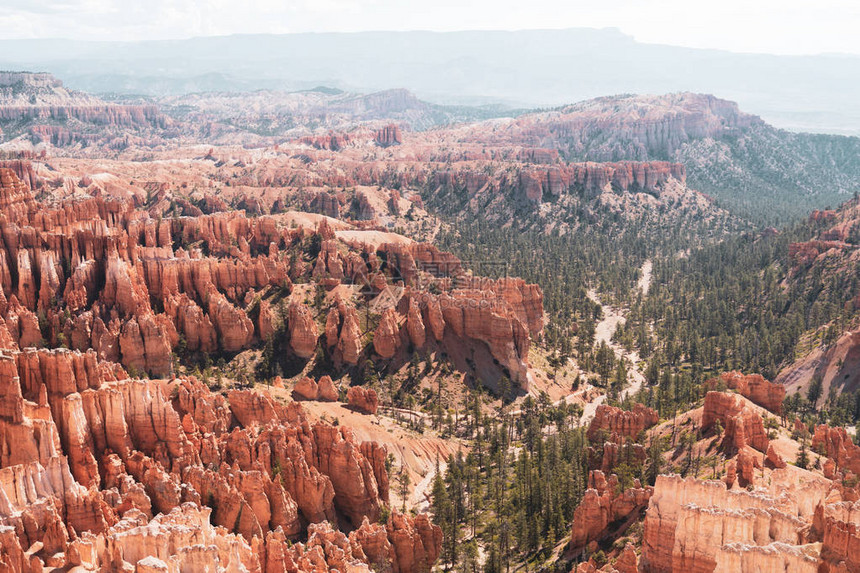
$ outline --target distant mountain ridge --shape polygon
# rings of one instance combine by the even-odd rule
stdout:
[[[0,72],[0,142],[5,142],[22,136],[34,144],[49,143],[55,146],[88,145],[96,141],[112,140],[112,145],[121,148],[128,145],[127,138],[130,132],[153,129],[162,130],[167,127],[167,118],[161,114],[156,105],[126,105],[119,103],[110,103],[90,94],[65,88],[61,80],[47,73],[11,72]]]
[[[464,137],[489,144],[515,144],[556,151],[566,161],[672,161],[686,165],[690,187],[712,196],[733,213],[756,222],[776,225],[804,215],[815,208],[838,205],[860,189],[860,138],[787,132],[774,127],[757,116],[742,112],[736,103],[705,94],[675,93],[658,96],[630,95],[597,98],[549,111],[524,114],[491,131],[481,124],[469,126]]]
[[[366,94],[347,92],[341,90],[318,87],[313,89],[293,92],[274,90],[259,90],[251,92],[210,92],[153,98],[166,112],[180,117],[189,112],[198,122],[202,119],[224,121],[256,133],[273,135],[282,134],[293,127],[314,125],[319,128],[340,129],[347,128],[357,122],[394,121],[404,123],[416,131],[456,122],[476,121],[498,116],[507,113],[496,106],[471,107],[467,106],[443,106],[422,101],[407,89],[397,88]]]
[[[579,160],[600,161],[671,159],[684,144],[698,139],[719,138],[741,134],[752,126],[765,124],[759,117],[740,111],[737,103],[706,94],[684,92],[661,95],[626,95],[601,97],[565,106],[556,110],[523,114],[501,133],[495,136],[543,147],[556,147],[565,156]]]
[[[342,34],[246,35],[135,43],[56,40],[0,40],[0,68],[47,70],[66,79],[70,86],[95,93],[111,92],[174,95],[200,91],[243,91],[261,89],[301,90],[323,85],[354,92],[373,92],[391,88],[407,88],[426,101],[447,104],[501,103],[521,107],[550,107],[610,94],[690,91],[714,94],[733,101],[779,127],[818,132],[860,134],[860,112],[855,104],[860,88],[860,57],[838,55],[780,56],[735,53],[639,43],[616,30],[570,29],[562,30],[431,32],[374,32]]]
[[[464,153],[477,159],[515,151],[530,163],[637,162],[668,161],[685,165],[690,188],[706,193],[731,213],[753,223],[776,226],[804,216],[813,209],[838,205],[860,189],[860,138],[819,134],[795,133],[775,128],[760,117],[740,110],[739,104],[708,94],[681,92],[659,95],[605,96],[548,110],[507,112],[497,107],[444,106],[427,102],[407,89],[399,88],[366,94],[316,87],[304,91],[258,90],[251,92],[210,92],[173,96],[114,96],[108,100],[64,87],[61,81],[45,73],[0,72],[0,139],[5,147],[36,152],[43,143],[69,148],[108,144],[118,151],[133,145],[152,148],[179,136],[211,144],[274,145],[287,139],[350,138],[357,128],[371,134],[392,124],[409,131],[456,129],[456,141],[469,144]],[[552,191],[533,189],[533,195]]]
[[[0,102],[5,106],[55,106],[78,105],[96,105],[105,103],[96,97],[86,93],[65,88],[62,81],[49,73],[35,73],[12,71],[0,71]]]

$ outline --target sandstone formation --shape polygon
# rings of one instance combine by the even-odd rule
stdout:
[[[601,540],[608,535],[621,535],[628,525],[637,520],[642,510],[646,507],[654,489],[647,487],[643,488],[637,479],[632,487],[619,493],[617,476],[611,475],[608,481],[602,471],[594,470],[589,473],[589,487],[574,514],[570,545],[574,549],[582,549],[591,542]],[[614,531],[609,530],[610,524],[614,524]],[[615,522],[622,520],[626,520],[620,525]]]
[[[535,310],[542,306],[542,293],[532,285],[528,285],[518,279],[500,279],[496,281],[484,281],[483,288],[460,288],[439,295],[438,303],[441,310],[444,323],[459,338],[466,338],[486,343],[493,357],[508,369],[511,378],[525,391],[529,389],[528,353],[530,345],[530,335],[537,335],[543,328],[542,313]],[[464,287],[477,287],[476,281],[465,281]],[[436,305],[432,302],[427,302],[428,308]]]
[[[127,105],[111,104],[89,95],[65,88],[60,80],[46,73],[12,72],[3,72],[0,82],[0,122],[15,122],[35,128],[56,128],[61,126],[56,124],[83,124],[88,129],[86,134],[80,134],[81,138],[95,139],[96,134],[90,131],[97,126],[103,134],[113,132],[112,128],[120,128],[141,130],[147,128],[166,128],[170,121],[153,105]],[[55,145],[74,142],[71,138],[63,142],[51,142]]]
[[[409,298],[407,320],[407,328],[410,341],[417,348],[423,348],[426,342],[427,336],[425,325],[419,306],[414,298]]]
[[[786,463],[783,459],[781,455],[775,449],[772,444],[770,444],[767,451],[766,456],[766,462],[771,468],[776,469],[781,469],[786,467]]]
[[[658,423],[659,417],[656,411],[637,402],[632,411],[625,411],[619,408],[602,404],[597,407],[594,418],[592,419],[587,432],[587,436],[590,441],[595,441],[601,432],[605,434],[608,440],[613,435],[622,437],[631,440],[636,440],[642,432]]]
[[[323,401],[336,402],[339,398],[339,391],[329,375],[323,375],[318,382],[318,398]]]
[[[615,564],[615,568],[618,573],[637,573],[639,570],[639,559],[634,547],[629,542],[622,551]]]
[[[834,428],[822,424],[816,426],[811,445],[813,450],[826,456],[834,461],[837,469],[848,470],[856,475],[860,475],[860,447],[854,444],[844,428],[840,427]]]
[[[837,394],[855,387],[860,381],[860,363],[858,363],[858,349],[860,349],[860,329],[852,329],[840,335],[834,344],[824,345],[817,347],[789,367],[781,371],[776,381],[786,386],[789,392],[805,392],[813,380],[817,378],[821,380],[823,390],[822,394],[833,391]],[[854,308],[860,308],[860,296],[853,302]]]
[[[736,394],[715,392],[713,391],[706,394],[702,418],[702,431],[710,431],[718,420],[724,430],[722,442],[724,448],[735,451],[742,450],[745,446],[750,446],[761,452],[766,452],[768,447],[768,439],[761,416],[747,400],[741,396]]]
[[[383,358],[392,358],[397,350],[400,342],[399,335],[400,330],[397,319],[397,315],[393,309],[388,309],[383,313],[379,324],[374,334],[373,343],[375,351]]]
[[[579,191],[592,196],[596,195],[608,188],[620,192],[645,192],[659,194],[661,187],[671,178],[683,183],[686,179],[686,171],[683,165],[665,162],[636,163],[625,162],[623,163],[595,163],[573,164],[563,167],[557,166],[536,168],[520,171],[516,185],[519,192],[528,200],[538,203],[542,202],[545,196],[551,197]]]
[[[17,159],[19,160],[0,160],[0,168],[10,169],[14,173],[16,177],[32,190],[41,186],[41,181],[34,168],[31,161]]]
[[[356,365],[362,350],[362,343],[360,330],[357,315],[355,308],[350,306],[346,308],[343,314],[343,322],[340,331],[340,336],[338,340],[337,347],[342,360],[348,364]]]
[[[664,160],[694,139],[735,133],[757,122],[726,101],[690,94],[594,102],[484,126],[434,133],[399,128],[427,115],[408,93],[391,92],[341,101],[331,114],[313,110],[313,129],[293,128],[301,112],[268,109],[228,124],[201,113],[179,128],[151,106],[116,106],[70,91],[47,74],[0,74],[0,95],[12,98],[22,81],[35,95],[0,107],[0,122],[24,149],[0,169],[0,380],[0,561],[14,570],[71,569],[134,571],[391,571],[402,573],[431,569],[441,547],[441,531],[425,516],[382,511],[390,498],[385,447],[361,440],[347,427],[311,422],[297,402],[286,405],[263,394],[231,388],[215,394],[193,377],[175,376],[185,365],[247,368],[266,366],[280,400],[285,377],[328,368],[336,378],[354,376],[371,363],[398,368],[415,353],[471,356],[494,377],[508,376],[522,390],[533,391],[529,352],[545,326],[541,288],[515,278],[485,279],[449,253],[406,237],[433,237],[440,223],[422,208],[447,192],[462,197],[464,214],[487,209],[494,224],[531,224],[504,204],[511,200],[540,216],[535,230],[567,232],[595,217],[588,200],[623,217],[631,203],[654,213],[713,214],[709,198],[685,188],[685,165]],[[659,421],[655,411],[638,405],[631,412],[601,406],[588,430],[591,446],[589,488],[570,529],[573,545],[590,546],[621,533],[648,502],[652,489],[638,485],[621,492],[610,470],[623,464],[638,468],[646,461],[645,447],[633,441]],[[764,439],[761,416],[749,403],[709,397],[704,410],[711,430],[718,420],[726,433],[725,448],[737,450],[732,483],[752,487],[766,448],[765,469],[793,470]],[[685,568],[748,568],[759,562],[798,568],[809,550],[779,541],[760,546],[730,536],[710,554],[696,545],[698,523],[692,518],[674,531]],[[814,525],[798,539],[827,547],[827,565],[836,568],[853,559],[853,509],[818,503]],[[335,401],[340,394],[331,377],[301,378],[292,390],[297,399]],[[740,394],[777,412],[776,389],[750,377],[729,381]],[[374,390],[354,385],[346,395],[352,409],[375,414],[380,402]],[[780,537],[784,522],[763,518],[756,510],[743,518],[755,524],[754,541]],[[639,567],[636,552],[629,544],[601,570],[631,573]],[[217,142],[193,149],[174,146],[191,128]],[[819,440],[838,460],[853,457],[839,436]],[[337,115],[362,113],[368,124],[344,127]],[[716,522],[706,524],[701,539],[715,540]],[[662,503],[667,515],[693,509]],[[849,235],[836,229],[826,241],[846,241]],[[376,114],[380,110],[401,112],[406,121]],[[846,468],[829,461],[836,481]],[[811,255],[819,246],[807,245],[794,255]],[[805,508],[787,514],[807,523]],[[274,138],[289,123],[290,136]],[[687,200],[702,208],[686,211]]]
[[[317,344],[318,333],[316,324],[310,311],[307,306],[299,303],[293,303],[289,308],[289,315],[290,345],[296,355],[302,358],[310,358],[314,355]]]
[[[683,479],[677,476],[658,476],[646,515],[641,566],[642,572],[731,571],[744,571],[753,566],[763,570],[815,572],[825,554],[816,543],[821,540],[821,533],[812,524],[816,515],[829,505],[830,486],[826,481],[808,474],[801,476],[783,469],[774,471],[770,486],[749,492],[745,490],[728,490],[723,482]]]
[[[61,337],[79,349],[94,348],[103,359],[118,360],[135,371],[161,375],[169,373],[172,365],[171,353],[181,336],[190,351],[212,352],[219,347],[228,352],[240,350],[252,342],[255,329],[243,309],[236,305],[248,291],[282,283],[287,275],[287,263],[266,257],[232,261],[216,258],[192,258],[184,250],[172,251],[172,240],[195,236],[207,237],[216,253],[214,228],[225,237],[239,234],[243,225],[250,231],[248,220],[234,218],[218,221],[185,220],[176,226],[166,221],[141,223],[127,205],[94,198],[83,200],[60,210],[37,209],[25,186],[21,186],[9,170],[0,174],[0,193],[5,199],[6,225],[31,229],[14,243],[7,242],[0,264],[9,265],[14,255],[15,267],[19,268],[17,286],[5,281],[1,285],[9,300],[6,320],[12,339],[20,346],[32,346],[42,338],[52,345]],[[47,314],[47,332],[30,315],[38,310]],[[64,303],[73,316],[63,324],[57,302]],[[30,233],[40,236],[38,248],[23,240]],[[154,313],[150,301],[157,300],[165,312]]]
[[[348,404],[352,407],[364,413],[371,414],[376,414],[378,409],[378,399],[376,391],[371,388],[366,388],[359,386],[353,386],[348,389],[347,396]]]
[[[849,244],[841,240],[815,240],[790,244],[788,253],[789,259],[795,272],[801,268],[810,266],[823,254],[833,251],[841,251],[851,249]]]
[[[247,217],[241,212],[219,212],[191,217],[153,219],[136,210],[131,202],[96,196],[76,199],[47,208],[37,207],[33,192],[9,169],[0,169],[0,207],[5,215],[0,229],[7,238],[0,252],[0,319],[0,343],[10,348],[66,344],[78,350],[94,349],[102,359],[120,362],[134,373],[168,376],[174,367],[175,354],[234,354],[271,338],[283,319],[292,353],[303,359],[313,359],[322,343],[340,367],[358,365],[367,343],[354,301],[339,298],[327,311],[323,342],[314,312],[306,303],[291,297],[275,305],[291,289],[291,277],[320,281],[321,285],[385,283],[385,273],[405,283],[412,293],[397,306],[383,310],[373,337],[375,353],[390,360],[408,341],[414,349],[425,346],[428,327],[435,342],[442,343],[449,324],[454,345],[464,340],[485,345],[502,368],[523,387],[528,387],[528,350],[531,337],[539,335],[543,327],[542,293],[538,287],[517,279],[486,280],[465,275],[458,259],[429,245],[414,243],[383,243],[369,249],[365,244],[341,243],[328,223],[319,225],[312,234],[320,239],[320,249],[310,266],[304,263],[307,230],[288,227],[276,216]],[[430,282],[439,287],[436,295],[422,289]]]
[[[396,125],[388,125],[377,131],[374,138],[377,144],[383,147],[388,147],[394,145],[398,145],[402,142],[402,138],[399,127]]]
[[[336,527],[338,513],[364,529],[374,527],[389,490],[385,449],[373,442],[358,442],[348,428],[309,422],[297,402],[284,406],[252,391],[231,391],[227,398],[211,392],[196,379],[144,380],[130,378],[119,365],[100,360],[95,351],[31,350],[0,352],[0,562],[13,571],[39,570],[44,567],[153,571],[206,569],[288,571],[338,568],[340,560],[327,550],[307,560],[316,545],[314,532],[321,532],[320,548],[330,543],[348,548],[343,561],[363,571],[371,565],[359,542],[351,547]],[[420,561],[429,567],[438,555],[442,533],[423,517],[392,515],[387,526],[371,537],[391,547],[392,562],[404,572]],[[308,542],[287,547],[283,541],[301,535],[307,523],[316,524],[308,529]]]
[[[606,475],[611,474],[618,465],[623,464],[633,467],[641,467],[646,460],[647,456],[646,446],[629,440],[613,434],[604,443],[596,442],[594,446],[588,446],[588,468],[593,469],[599,469]]]
[[[647,99],[618,98],[622,113],[608,118],[576,107],[509,121],[484,142],[486,133],[465,128],[439,146],[418,130],[404,132],[387,117],[347,130],[320,113],[314,127],[270,147],[241,127],[203,118],[195,129],[220,142],[164,160],[167,140],[187,136],[150,108],[78,101],[50,76],[32,75],[24,79],[57,102],[19,102],[0,111],[0,119],[27,124],[21,133],[42,161],[4,165],[0,180],[0,349],[0,472],[13,468],[2,480],[10,505],[0,498],[0,560],[36,570],[77,566],[115,570],[361,571],[382,566],[398,572],[429,570],[439,553],[442,532],[425,516],[383,512],[389,489],[385,448],[358,440],[349,428],[311,422],[297,403],[285,405],[262,394],[234,389],[217,395],[193,378],[173,376],[186,364],[249,365],[246,359],[266,351],[267,380],[330,367],[335,378],[357,374],[370,362],[399,367],[416,351],[477,356],[495,376],[507,375],[523,390],[532,390],[529,352],[545,326],[541,288],[516,278],[483,279],[455,257],[406,236],[432,236],[439,223],[421,209],[433,190],[464,195],[466,212],[495,207],[511,199],[548,216],[546,230],[571,214],[566,207],[592,199],[602,207],[634,200],[653,214],[682,200],[709,201],[684,187],[685,166],[651,157],[667,158],[693,138],[734,132],[755,122],[720,99],[680,94],[680,111],[673,117],[653,112]],[[647,453],[634,439],[658,421],[655,411],[638,405],[632,412],[601,407],[588,432],[600,461],[572,527],[572,537],[585,546],[614,535],[645,506],[652,490],[638,485],[621,493],[609,470],[621,464],[640,465]],[[712,398],[706,411],[726,429],[727,444],[737,449],[736,481],[751,484],[761,442],[754,411]],[[293,389],[295,398],[334,401],[340,394],[331,377],[301,378]],[[125,169],[70,161],[65,153],[84,156],[109,149],[114,156],[150,158]],[[379,400],[374,390],[354,385],[346,396],[353,409],[375,414]],[[829,513],[834,564],[850,545],[838,534],[851,519]],[[404,94],[387,94],[341,105],[402,107]],[[637,555],[629,545],[604,571],[636,571]],[[727,542],[713,561],[748,564],[752,560]],[[749,398],[772,404],[771,388],[747,380]],[[256,131],[278,133],[279,112],[264,112]],[[600,145],[590,145],[591,135],[606,128],[614,132]],[[0,73],[0,88],[20,80]],[[569,163],[571,156],[612,162]],[[770,449],[767,463],[777,466],[781,459]],[[35,349],[66,346],[73,351]],[[166,379],[141,380],[141,373]]]
[[[760,375],[745,375],[735,371],[722,374],[719,379],[726,384],[727,388],[734,390],[754,403],[778,415],[782,412],[782,404],[785,397],[785,387],[781,384],[769,382]],[[713,385],[714,381],[709,382]]]
[[[294,398],[309,400],[317,400],[319,396],[319,388],[317,382],[309,377],[303,377],[294,385],[293,394]]]
[[[760,119],[740,112],[736,104],[705,94],[682,93],[663,96],[623,96],[615,98],[600,98],[569,106],[556,113],[538,114],[521,118],[502,136],[522,143],[545,147],[553,143],[555,148],[575,150],[592,161],[612,161],[635,158],[646,159],[652,156],[670,156],[683,144],[693,139],[713,137],[717,138],[762,123]],[[666,113],[666,106],[671,106],[672,112]]]
[[[353,137],[349,134],[344,134],[330,133],[330,134],[315,136],[306,136],[299,139],[299,143],[313,147],[316,149],[322,149],[334,151],[338,151],[344,148],[353,141]]]
[[[818,506],[813,522],[812,531],[821,542],[821,558],[822,564],[817,571],[852,572],[857,570],[860,544],[858,513],[860,506],[857,501],[842,501]]]

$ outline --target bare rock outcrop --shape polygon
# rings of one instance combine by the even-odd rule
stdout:
[[[646,515],[641,566],[642,572],[726,571],[729,564],[756,562],[754,555],[774,552],[773,559],[765,559],[761,563],[788,563],[788,568],[776,570],[809,571],[808,559],[812,553],[804,548],[811,540],[808,532],[817,508],[826,500],[830,489],[826,482],[811,475],[800,480],[786,469],[774,471],[769,489],[743,490],[728,490],[723,482],[683,479],[677,476],[658,476]]]
[[[439,300],[445,323],[457,337],[471,339],[486,343],[494,357],[510,371],[510,377],[524,389],[529,388],[527,359],[530,342],[529,335],[525,325],[516,315],[509,305],[493,291],[471,289],[454,291],[449,295],[443,292]]]
[[[723,446],[734,451],[742,450],[746,446],[750,446],[761,452],[766,452],[768,447],[768,439],[761,416],[747,400],[740,395],[713,391],[706,394],[702,418],[702,430],[707,431],[713,428],[714,424],[718,421],[725,430],[722,442]]]
[[[817,571],[856,571],[860,562],[860,519],[860,504],[856,501],[843,501],[834,503],[822,504],[817,509],[813,524],[813,532],[820,535],[821,545],[821,568]]]
[[[855,387],[860,379],[860,367],[858,367],[858,349],[860,349],[860,329],[853,329],[841,334],[833,344],[817,346],[794,363],[781,371],[775,381],[787,387],[789,393],[800,391],[804,392],[815,379],[820,379],[823,387],[829,395],[830,389],[840,393]],[[860,308],[860,297],[855,297],[854,308]],[[818,400],[825,400],[827,396],[823,396]]]
[[[736,391],[754,403],[778,415],[782,412],[782,406],[785,395],[785,387],[781,384],[770,382],[758,374],[746,375],[736,371],[724,373],[717,379],[710,381],[712,386],[716,380],[721,380],[728,388]]]
[[[6,168],[0,174],[0,204],[5,220],[0,224],[7,239],[0,251],[0,310],[12,343],[20,348],[43,345],[60,346],[64,342],[79,350],[94,349],[105,360],[120,361],[132,370],[165,376],[171,371],[173,350],[196,352],[239,352],[254,342],[258,334],[246,312],[246,297],[251,290],[288,287],[288,260],[263,253],[274,243],[291,241],[291,231],[279,229],[270,218],[247,219],[242,213],[220,213],[175,219],[157,219],[136,214],[133,203],[96,194],[37,207],[31,190]],[[174,246],[205,241],[210,254],[206,256]]]
[[[594,196],[607,189],[634,193],[643,192],[658,194],[670,178],[682,182],[686,181],[686,170],[682,164],[654,161],[650,162],[589,163],[576,163],[563,166],[536,166],[520,171],[516,182],[518,191],[527,199],[536,203],[542,202],[545,196],[555,196],[578,191]]]
[[[419,306],[415,298],[409,298],[408,309],[406,324],[410,340],[413,346],[417,348],[423,348],[426,342],[426,330]]]
[[[325,332],[326,346],[329,348],[333,348],[338,344],[341,318],[337,306],[331,306],[326,317]]]
[[[398,145],[402,142],[402,138],[399,127],[397,125],[391,124],[379,129],[375,134],[374,138],[377,144],[383,147],[388,147],[394,145]]]
[[[396,311],[393,309],[387,309],[383,313],[378,326],[374,333],[373,342],[374,348],[377,354],[386,359],[392,358],[395,354],[398,348],[400,340],[399,335],[400,330]]]
[[[607,479],[601,470],[592,470],[589,475],[589,487],[574,514],[570,546],[576,549],[583,548],[591,542],[600,540],[609,535],[618,535],[624,532],[625,526],[637,520],[646,506],[653,492],[653,488],[641,486],[637,479],[631,488],[619,492],[617,476],[613,474]],[[609,531],[609,525],[623,520],[625,524],[617,526],[614,531]]]
[[[615,563],[614,566],[618,573],[638,573],[639,569],[639,559],[633,544],[627,543]]]
[[[169,381],[130,379],[118,365],[99,361],[96,352],[30,350],[0,353],[0,562],[20,572],[30,566],[97,569],[176,570],[254,570],[280,562],[283,571],[328,570],[349,563],[360,571],[370,566],[365,554],[352,548],[347,537],[332,526],[342,514],[355,524],[374,524],[389,495],[385,448],[374,442],[359,442],[348,428],[319,423],[311,425],[297,402],[284,405],[252,391],[231,391],[226,399],[192,378]],[[441,532],[424,517],[393,517],[379,534],[392,549],[392,565],[405,572],[419,566],[431,567],[441,547]],[[287,547],[284,542],[302,534],[306,523],[319,524],[308,528],[308,542]],[[315,547],[328,548],[309,562],[306,555]],[[344,549],[344,560],[327,550],[335,546]]]
[[[323,375],[318,382],[318,396],[321,401],[335,402],[339,400],[340,395],[339,390],[329,375]]]
[[[811,445],[813,450],[822,454],[833,460],[838,468],[849,470],[856,475],[860,475],[860,447],[854,444],[843,427],[831,427],[821,424],[816,426]]]
[[[773,446],[773,444],[770,444],[767,449],[765,463],[770,467],[774,469],[780,469],[785,468],[787,464],[782,457],[776,450]]]
[[[193,504],[187,503],[149,521],[139,512],[130,512],[108,533],[102,559],[92,565],[100,565],[117,570],[134,567],[136,571],[209,570],[236,570],[259,567],[257,559],[248,543],[239,536],[226,534],[223,530],[212,526],[209,519],[210,510],[206,508],[200,509]]]
[[[371,414],[376,414],[378,409],[378,397],[376,391],[371,388],[366,388],[359,386],[352,386],[348,389],[347,396],[348,404],[352,407],[364,413]]]
[[[319,336],[316,323],[310,310],[306,305],[299,303],[292,303],[289,308],[289,316],[290,346],[297,356],[307,359],[312,357],[316,350],[318,336]]]
[[[343,361],[348,364],[357,365],[363,347],[357,314],[354,307],[348,305],[343,313],[343,323],[341,328],[337,346],[338,350]]]
[[[605,433],[607,437],[614,434],[630,440],[636,440],[642,432],[658,423],[659,417],[656,411],[637,402],[632,411],[626,411],[619,408],[602,404],[597,407],[595,415],[590,424],[586,435],[590,441],[595,441],[601,432]]]
[[[309,377],[303,377],[294,385],[293,394],[294,398],[309,400],[317,400],[319,397],[319,388],[317,382]]]

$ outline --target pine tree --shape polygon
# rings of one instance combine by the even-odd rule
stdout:
[[[801,444],[801,447],[797,455],[795,465],[802,469],[807,469],[809,464],[809,457],[807,449],[806,440],[804,439]]]
[[[399,493],[402,500],[402,513],[406,512],[407,501],[411,480],[408,471],[405,467],[401,467],[398,477]]]

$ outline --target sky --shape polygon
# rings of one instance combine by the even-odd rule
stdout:
[[[375,30],[504,30],[587,27],[597,28],[614,27],[642,42],[774,54],[860,53],[860,2],[853,0],[526,0],[183,0],[0,0],[0,39],[37,38],[67,38],[83,40],[126,40],[171,39],[244,33],[347,32]]]

